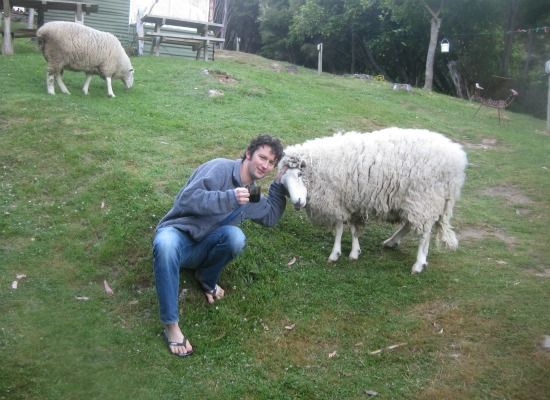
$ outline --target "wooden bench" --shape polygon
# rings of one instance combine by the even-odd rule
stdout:
[[[161,43],[181,45],[191,45],[194,51],[197,51],[197,59],[199,58],[201,49],[203,50],[204,60],[208,61],[208,49],[210,44],[219,43],[223,43],[226,39],[215,37],[212,32],[220,33],[223,29],[223,24],[216,23],[209,21],[201,21],[167,16],[153,15],[149,14],[141,18],[141,23],[151,23],[155,25],[154,31],[144,33],[144,37],[152,39],[151,54],[159,55]],[[173,27],[180,28],[184,28],[184,30],[174,30]],[[192,30],[192,32],[186,32],[185,29]],[[212,59],[214,54],[214,49],[213,47]]]
[[[145,38],[150,38],[152,41],[151,50],[151,54],[155,54],[157,57],[160,53],[160,47],[161,43],[168,44],[187,45],[192,46],[193,51],[197,51],[196,59],[199,59],[201,50],[203,51],[204,59],[208,60],[207,52],[211,43],[223,43],[225,39],[212,36],[188,33],[156,32],[145,32]],[[212,48],[212,59],[214,59],[214,48]]]
[[[31,38],[36,37],[36,29],[20,28],[22,29],[17,29],[11,32],[11,37],[12,39],[19,38]],[[4,35],[4,33],[2,30],[2,35]]]

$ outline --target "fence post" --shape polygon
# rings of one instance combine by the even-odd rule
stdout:
[[[550,60],[546,62],[545,67],[545,71],[547,75],[548,73],[548,90],[547,109],[547,124],[546,128],[547,132],[550,132]]]
[[[236,51],[239,52],[240,50],[240,43],[241,39],[242,38],[238,37],[236,39]]]
[[[322,56],[323,50],[323,43],[319,43],[317,46],[318,54],[318,74],[320,75],[322,72],[322,62],[323,54]]]
[[[34,27],[34,18],[35,10],[34,8],[31,8],[27,9],[28,13],[27,25],[27,29],[33,29]]]

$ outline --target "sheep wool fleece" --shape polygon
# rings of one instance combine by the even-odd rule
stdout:
[[[48,62],[49,68],[62,70],[64,68],[117,79],[125,77],[132,66],[130,61],[117,37],[110,33],[101,31],[76,23],[60,21],[53,21],[42,26],[37,32],[44,56]]]
[[[314,222],[324,225],[334,226],[341,221],[363,222],[370,217],[393,222],[408,221],[416,232],[422,232],[437,220],[447,205],[450,210],[459,196],[465,177],[466,155],[459,144],[454,143],[443,135],[425,130],[389,128],[371,133],[350,132],[313,140],[285,148],[285,157],[303,160],[306,164],[303,178],[308,190],[308,213]]]

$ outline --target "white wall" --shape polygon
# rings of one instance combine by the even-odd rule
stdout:
[[[156,15],[203,21],[208,21],[209,17],[209,6],[210,0],[157,0],[155,5],[155,0],[130,0],[130,24],[134,24],[138,8],[143,8],[147,10],[153,5],[154,5],[150,13]]]

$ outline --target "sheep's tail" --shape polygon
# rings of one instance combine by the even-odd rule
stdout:
[[[456,250],[458,246],[458,240],[452,226],[451,227],[450,220],[452,215],[454,204],[455,203],[454,199],[446,199],[444,209],[442,214],[439,218],[435,225],[436,231],[436,245],[439,246],[442,242],[449,250]]]
[[[38,29],[37,34],[37,42],[38,46],[42,52],[43,54],[44,52],[45,43],[46,39],[46,36],[45,31],[44,33],[42,29]]]

